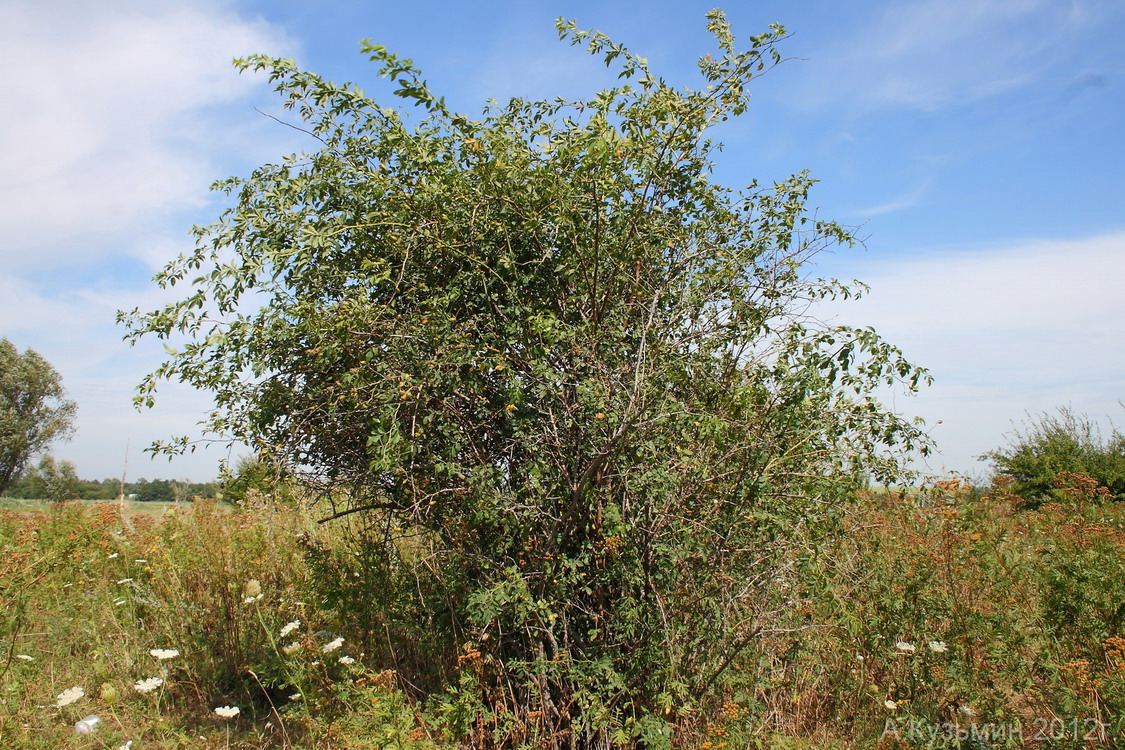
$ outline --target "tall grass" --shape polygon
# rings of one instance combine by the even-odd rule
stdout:
[[[384,628],[395,592],[374,590],[359,541],[374,528],[357,517],[320,526],[312,512],[291,505],[252,501],[238,508],[201,502],[122,516],[116,504],[8,505],[0,509],[0,747],[39,748],[153,748],[417,748],[474,744],[459,728],[471,724],[472,685],[423,690],[405,681],[413,647],[411,631]],[[1025,510],[1007,499],[972,499],[964,488],[947,486],[931,493],[864,495],[846,514],[843,533],[797,564],[777,585],[791,588],[796,605],[763,625],[759,639],[736,664],[740,687],[714,698],[710,712],[684,712],[671,745],[710,749],[759,747],[1110,747],[1125,730],[1125,507],[1080,502]],[[77,735],[73,723],[91,713],[103,720],[94,734]],[[59,707],[59,695],[76,686],[84,696]],[[215,708],[238,707],[238,715],[224,719]]]
[[[56,504],[43,509],[0,509],[0,737],[0,747],[117,747],[131,740],[139,747],[318,747],[337,731],[333,719],[351,714],[349,702],[362,693],[364,714],[372,714],[370,697],[392,692],[389,679],[364,679],[362,655],[352,651],[353,634],[320,605],[303,558],[310,534],[334,544],[332,532],[317,528],[309,514],[292,507],[267,504],[236,509],[201,502],[167,509],[163,515],[135,514],[122,517],[116,504]],[[75,735],[73,723],[91,712],[103,719],[98,731],[85,740]],[[85,695],[69,705],[56,706],[58,694],[77,686]],[[241,709],[235,718],[225,719],[213,710],[230,705]],[[392,717],[380,722],[382,730],[401,721]],[[146,681],[159,687],[141,693]]]
[[[790,631],[761,642],[749,670],[753,687],[741,700],[748,717],[733,746],[767,746],[793,736],[815,740],[815,746],[974,747],[1108,747],[1125,727],[1125,507],[1105,504],[1046,505],[1038,510],[1022,510],[1011,499],[971,501],[969,488],[948,488],[931,493],[867,495],[848,514],[845,531],[801,578],[811,604],[804,611],[790,613]]]

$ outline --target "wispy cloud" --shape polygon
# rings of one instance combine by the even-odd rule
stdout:
[[[893,198],[883,203],[858,209],[854,212],[860,217],[872,217],[895,212],[911,208],[919,204],[930,186],[932,180],[927,180],[922,182]]]
[[[900,107],[929,111],[970,103],[1029,86],[1067,58],[1089,27],[1121,15],[1121,8],[1100,0],[1076,0],[1070,4],[1040,0],[925,0],[911,3],[889,3],[865,24],[864,30],[847,36],[847,40],[816,54],[817,78],[806,83],[798,100],[805,106],[835,106],[845,102],[865,108]]]

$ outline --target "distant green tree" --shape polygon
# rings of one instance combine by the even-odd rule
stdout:
[[[42,499],[54,501],[76,500],[80,498],[80,482],[73,464],[67,461],[57,461],[52,455],[42,455],[34,467],[26,472],[15,482],[10,485],[7,492],[9,496],[28,499]]]
[[[1097,424],[1084,415],[1075,414],[1072,409],[1063,407],[1054,414],[1044,413],[1029,419],[1011,434],[1008,445],[982,455],[981,459],[991,461],[998,479],[1008,478],[1010,490],[1031,506],[1050,501],[1064,502],[1076,498],[1085,477],[1093,481],[1089,496],[1125,500],[1125,436],[1114,428],[1108,438],[1103,438]]]
[[[132,485],[132,493],[137,497],[133,498],[140,502],[174,502],[176,498],[176,493],[172,482],[168,480],[158,479],[150,481],[142,478]]]
[[[76,403],[67,399],[59,373],[39,354],[29,348],[22,355],[7,338],[0,340],[0,491],[5,490],[27,466],[32,457],[56,440],[69,438],[73,431]]]
[[[105,501],[117,499],[119,486],[119,480],[115,479],[97,480],[90,480],[80,479],[78,485],[78,492],[80,497],[85,500]]]

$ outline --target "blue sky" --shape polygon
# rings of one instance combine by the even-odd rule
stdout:
[[[811,198],[821,215],[859,226],[867,248],[820,258],[821,271],[873,285],[867,300],[831,311],[843,322],[871,324],[934,373],[937,383],[920,397],[895,397],[896,409],[927,418],[941,451],[928,468],[983,474],[974,456],[996,446],[1023,416],[1068,404],[1082,413],[1125,421],[1119,399],[1125,398],[1125,145],[1125,5],[1117,0],[903,0],[861,3],[745,1],[723,5],[739,38],[777,21],[793,34],[781,51],[793,59],[757,83],[750,112],[714,133],[726,144],[715,175],[730,185],[773,181],[805,168],[821,181]],[[79,408],[79,435],[53,450],[91,478],[119,475],[128,448],[130,477],[210,479],[227,450],[217,445],[173,461],[150,461],[140,450],[154,439],[193,432],[210,398],[171,383],[161,390],[155,410],[137,414],[131,407],[132,387],[162,359],[158,341],[129,349],[113,319],[117,308],[152,307],[169,298],[148,281],[163,263],[189,247],[188,228],[215,219],[224,205],[207,190],[209,183],[310,145],[254,110],[279,111],[265,80],[235,73],[229,59],[254,51],[286,56],[334,80],[353,80],[392,104],[371,66],[357,52],[357,41],[367,37],[415,60],[435,90],[457,108],[475,113],[486,98],[583,96],[614,81],[599,62],[557,41],[552,20],[561,15],[605,32],[651,60],[652,69],[674,82],[696,86],[694,60],[712,47],[702,16],[713,4],[683,0],[650,2],[313,2],[309,0],[79,2],[7,0],[0,8],[0,58],[8,72],[0,86],[7,109],[0,126],[4,170],[0,174],[0,334],[54,362]]]

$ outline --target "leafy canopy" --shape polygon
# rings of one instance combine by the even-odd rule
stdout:
[[[415,685],[441,687],[477,664],[475,675],[539,718],[519,725],[586,736],[662,736],[659,706],[686,705],[715,694],[742,648],[787,601],[765,575],[802,533],[819,525],[856,482],[897,477],[899,452],[928,445],[918,427],[881,406],[872,390],[892,384],[914,389],[928,377],[870,329],[830,326],[807,314],[817,300],[853,296],[862,288],[808,275],[806,262],[822,250],[856,242],[850,230],[808,211],[809,174],[738,190],[713,183],[710,129],[747,109],[752,81],[779,63],[779,25],[739,48],[721,12],[707,14],[718,49],[698,61],[704,85],[681,90],[650,71],[647,61],[601,35],[560,20],[559,34],[619,69],[621,84],[586,99],[492,103],[477,117],[451,111],[410,62],[371,42],[362,47],[409,109],[382,106],[354,85],[332,83],[285,60],[256,55],[235,62],[241,71],[265,71],[314,148],[215,185],[235,201],[214,225],[195,229],[197,245],[155,277],[162,287],[185,287],[183,298],[155,311],[121,314],[132,340],[151,335],[181,345],[140,385],[137,403],[151,406],[160,380],[176,379],[215,392],[217,406],[205,424],[216,435],[250,444],[266,459],[322,489],[340,514],[366,508],[382,531],[369,541],[380,550],[384,631],[396,642],[426,641],[410,672]],[[453,657],[466,639],[489,655],[488,666]],[[173,451],[190,447],[186,438],[157,447]]]
[[[77,408],[75,403],[67,399],[59,373],[39,354],[29,348],[22,355],[7,338],[0,340],[0,492],[6,489],[27,466],[32,457],[58,439],[67,439],[73,432],[73,423]]]

